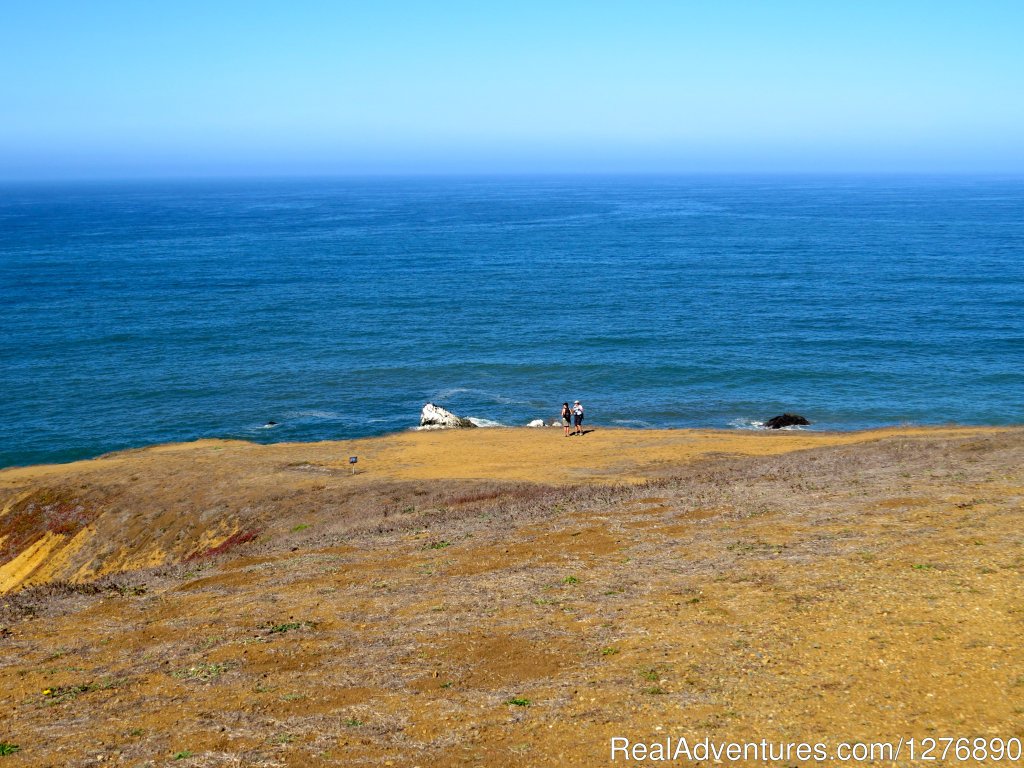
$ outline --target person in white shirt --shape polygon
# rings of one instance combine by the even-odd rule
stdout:
[[[584,410],[579,400],[575,400],[572,410],[575,430],[575,434],[583,435],[582,424],[584,417]]]

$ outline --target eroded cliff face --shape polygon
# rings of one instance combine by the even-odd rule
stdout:
[[[4,502],[0,516],[0,594],[22,587],[53,581],[85,582],[111,574],[195,559],[256,538],[259,529],[242,529],[239,514],[230,512],[219,519],[203,521],[203,515],[193,516],[189,509],[175,509],[160,503],[147,502],[137,494],[105,494],[90,488],[77,490],[63,486],[46,486],[17,492]]]
[[[256,539],[262,530],[264,507],[252,503],[253,493],[242,469],[231,460],[218,467],[215,457],[227,448],[197,443],[174,447],[162,446],[72,464],[11,469],[0,472],[0,594],[49,581],[83,582],[122,572],[165,565],[201,558]],[[255,494],[266,499],[272,498],[261,481]]]
[[[0,514],[0,586],[7,580],[23,581],[24,575],[35,570],[45,561],[51,559],[55,552],[66,548],[99,513],[99,508],[65,489],[37,488],[16,494],[5,503]]]
[[[55,574],[69,571],[68,562],[91,537],[89,526],[100,513],[100,506],[96,501],[62,488],[42,487],[16,493],[4,503],[0,516],[0,593],[35,580],[53,579]]]

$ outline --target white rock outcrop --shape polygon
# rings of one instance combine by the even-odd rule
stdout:
[[[536,419],[529,422],[526,426],[532,428],[545,427],[545,422],[541,419]]]
[[[420,429],[476,428],[475,424],[468,419],[460,417],[441,407],[427,402],[421,412]]]

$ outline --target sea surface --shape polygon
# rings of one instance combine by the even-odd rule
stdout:
[[[268,442],[353,438],[410,429],[427,401],[488,423],[514,426],[557,417],[562,401],[583,400],[589,426],[751,428],[782,411],[799,412],[824,431],[902,424],[1020,424],[1024,414],[1024,179],[855,177],[567,177],[109,183],[0,186],[0,466],[66,461],[129,447],[211,436]]]

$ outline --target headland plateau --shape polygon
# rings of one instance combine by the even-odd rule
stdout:
[[[847,433],[605,429],[598,426],[581,437],[563,438],[561,429],[490,429],[403,433],[363,440],[269,445],[217,440],[149,447],[69,464],[0,470],[0,743],[9,747],[3,766],[592,766],[637,763],[611,754],[612,739],[803,742],[828,744],[950,737],[1024,739],[1024,428],[910,427]]]

